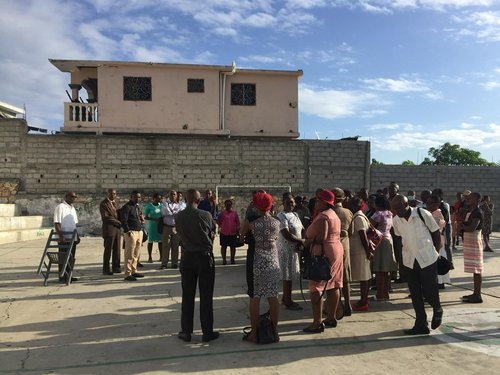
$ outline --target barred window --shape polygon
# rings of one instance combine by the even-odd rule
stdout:
[[[231,86],[231,105],[243,105],[252,106],[256,105],[256,85],[248,83],[232,83]]]
[[[124,76],[123,79],[123,96],[124,100],[133,101],[152,101],[152,94],[151,77],[128,77]]]
[[[190,93],[204,93],[204,79],[188,79],[187,82],[187,92]]]

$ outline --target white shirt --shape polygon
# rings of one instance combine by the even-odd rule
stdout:
[[[61,231],[66,232],[72,232],[76,229],[76,225],[78,222],[77,214],[75,208],[71,205],[65,201],[56,206],[54,213],[54,223],[59,223],[61,226]],[[71,236],[66,235],[66,238],[70,238]]]
[[[166,202],[163,206],[162,211],[163,223],[168,226],[175,226],[175,220],[174,215],[181,211],[181,207],[178,203],[174,202],[171,202],[168,198]]]
[[[395,234],[402,237],[403,248],[402,253],[404,266],[413,269],[414,261],[417,261],[422,269],[436,262],[438,255],[434,247],[431,235],[429,231],[434,232],[440,229],[429,211],[410,207],[411,211],[411,215],[407,220],[398,216],[393,217],[393,225]],[[419,210],[426,224],[420,218],[417,210]]]

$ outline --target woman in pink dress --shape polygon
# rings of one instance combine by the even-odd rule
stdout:
[[[313,314],[313,320],[312,324],[302,330],[306,333],[320,333],[324,331],[325,327],[336,327],[337,321],[335,317],[340,297],[340,288],[342,288],[343,256],[343,248],[340,241],[340,237],[341,225],[340,220],[333,210],[335,202],[335,196],[331,191],[324,189],[319,189],[316,194],[316,201],[314,209],[316,215],[313,221],[306,231],[305,247],[310,247],[314,255],[319,255],[323,246],[324,255],[330,260],[332,278],[327,281],[309,281],[309,288]],[[328,309],[328,318],[322,321],[323,301],[321,297],[323,290],[326,290]]]

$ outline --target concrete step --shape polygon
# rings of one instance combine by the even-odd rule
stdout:
[[[47,227],[52,224],[50,218],[46,218],[42,216],[22,216],[4,217],[0,216],[0,231],[20,230],[25,229],[37,229],[41,227]]]
[[[0,217],[11,217],[15,216],[17,212],[15,204],[0,204]]]
[[[48,237],[52,228],[48,227],[49,228],[28,229],[16,230],[4,231],[0,231],[0,244],[14,243],[21,241],[38,240],[42,239],[46,240]]]

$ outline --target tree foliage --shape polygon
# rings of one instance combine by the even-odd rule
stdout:
[[[432,158],[425,158],[421,164],[422,165],[458,165],[481,166],[496,166],[496,163],[489,162],[481,157],[479,152],[469,149],[460,147],[459,145],[447,142],[437,148],[433,147],[429,148],[428,155]]]
[[[406,165],[406,166],[410,165],[414,165],[416,164],[412,161],[410,160],[406,160],[402,162],[402,165]]]
[[[371,164],[374,165],[382,165],[385,163],[380,162],[377,160],[373,158],[372,159]]]

